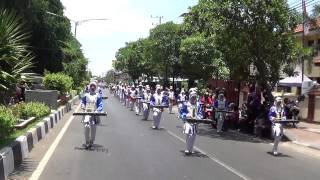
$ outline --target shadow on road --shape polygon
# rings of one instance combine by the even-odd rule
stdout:
[[[219,139],[225,140],[238,141],[254,143],[268,143],[267,140],[265,140],[253,137],[252,135],[240,133],[236,131],[232,130],[226,131],[228,132],[217,133],[216,130],[209,126],[204,125],[200,125],[198,129],[198,135],[200,136],[204,136]]]
[[[274,156],[272,152],[268,152],[266,153],[274,157],[278,157],[282,158],[280,157],[287,158],[292,158],[292,156],[281,153],[280,153],[276,156]]]
[[[194,157],[205,158],[209,158],[206,154],[202,154],[202,153],[198,151],[193,151],[195,152],[189,155],[186,155],[184,151],[184,150],[179,151],[184,155],[182,156],[189,157]]]
[[[92,147],[88,148],[82,147],[76,147],[73,149],[82,151],[95,152],[100,152],[108,154],[109,152],[110,151],[106,148],[104,148],[104,146],[97,144],[93,144]]]

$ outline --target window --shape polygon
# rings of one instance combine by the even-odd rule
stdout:
[[[308,43],[308,47],[314,46],[314,40],[309,40]]]

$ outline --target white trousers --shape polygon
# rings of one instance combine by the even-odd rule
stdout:
[[[196,134],[186,134],[186,150],[191,153],[193,152],[193,147],[195,142],[196,136]]]
[[[139,115],[141,114],[142,106],[142,102],[141,104],[138,100],[135,104],[135,112],[138,116]]]
[[[283,133],[283,128],[281,124],[279,123],[275,123],[275,125],[274,123],[272,127],[272,131],[274,138],[274,143],[273,147],[272,152],[278,152],[278,146],[281,140]]]
[[[171,115],[173,107],[173,102],[170,102],[169,105],[169,112]]]
[[[217,122],[217,132],[221,132],[222,130],[222,129],[224,122],[224,114],[220,112],[218,112],[217,119],[218,117]]]
[[[146,120],[148,119],[149,113],[149,109],[147,104],[145,103],[143,103],[143,119]]]
[[[85,126],[84,129],[85,140],[87,144],[91,142],[92,144],[95,140],[96,132],[96,125],[92,125],[88,126]]]
[[[154,124],[155,128],[159,128],[161,118],[162,112],[155,111],[153,112],[153,116]]]

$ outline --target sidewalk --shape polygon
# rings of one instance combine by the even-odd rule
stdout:
[[[320,124],[316,124],[304,122],[299,122],[297,125],[298,128],[285,128],[284,133],[284,134],[291,142],[295,144],[300,145],[314,149],[319,150],[320,150]],[[178,110],[176,106],[173,107],[173,112],[176,114],[178,114]]]
[[[309,147],[315,149],[320,150],[320,125],[318,124],[309,123],[305,122],[300,122],[297,126],[299,127],[297,128],[285,128],[284,135],[293,143]]]

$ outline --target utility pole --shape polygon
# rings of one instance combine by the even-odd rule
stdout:
[[[308,28],[308,25],[307,27],[305,26],[307,22],[306,21],[306,7],[305,0],[302,0],[303,14],[303,22],[302,26],[303,24],[302,40],[302,48],[304,48],[305,44],[305,32],[309,30],[304,28]],[[302,85],[304,81],[304,55],[301,56],[301,60],[302,66],[301,64],[302,71],[301,69],[302,78],[302,82],[301,87],[302,89]]]
[[[151,18],[158,19],[158,24],[156,23],[152,23],[152,25],[161,25],[162,23],[163,16],[152,16],[151,14]]]

